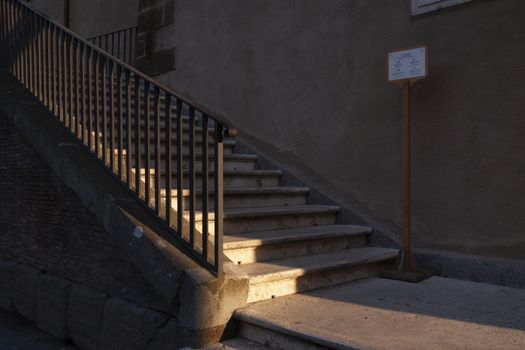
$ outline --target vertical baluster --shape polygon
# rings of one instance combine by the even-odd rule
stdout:
[[[37,62],[38,52],[38,36],[36,24],[37,24],[37,16],[35,12],[30,12],[30,17],[31,39],[31,74],[30,78],[31,82],[31,90],[36,97],[39,98],[36,80],[37,72],[38,72],[37,68],[38,64]]]
[[[129,49],[129,58],[130,56],[129,62],[132,63],[134,62],[133,47],[135,44],[133,33],[133,31],[132,29],[131,35]]]
[[[76,90],[76,86],[77,84],[75,76],[77,72],[75,68],[75,61],[77,41],[72,37],[71,38],[69,48],[69,119],[70,129],[73,134],[76,134],[78,127],[78,116],[75,112]]]
[[[50,87],[49,74],[51,65],[50,60],[50,28],[49,23],[42,18],[40,18],[40,22],[42,30],[42,61],[41,59],[42,68],[40,86],[41,94],[43,97],[44,103],[50,110]]]
[[[27,28],[28,38],[28,49],[27,53],[28,57],[28,88],[33,95],[37,95],[33,85],[34,81],[34,70],[35,66],[34,55],[34,48],[35,40],[34,31],[33,24],[34,26],[33,17],[33,13],[26,7]]]
[[[114,66],[112,60],[108,60],[107,65],[108,74],[109,80],[109,144],[108,146],[109,150],[108,155],[109,153],[109,162],[112,172],[116,171],[115,170],[114,162],[115,158],[115,144],[114,140],[115,134],[115,125],[114,114],[115,110],[114,99],[114,76],[113,72]]]
[[[208,248],[209,218],[208,212],[209,210],[209,187],[208,180],[209,174],[208,139],[208,116],[203,113],[202,116],[202,137],[201,150],[202,164],[201,187],[202,196],[201,200],[202,202],[201,206],[203,215],[202,224],[202,254],[205,260],[208,261]]]
[[[1,41],[0,41],[2,44],[0,54],[2,58],[2,60],[6,62],[8,61],[7,54],[7,26],[6,28],[7,22],[7,14],[5,9],[6,1],[0,1],[1,21]]]
[[[145,129],[145,146],[144,144],[145,152],[144,156],[145,158],[145,200],[148,206],[152,205],[151,204],[150,199],[150,179],[150,142],[151,142],[150,135],[150,118],[150,93],[149,89],[150,85],[149,81],[145,80],[144,83],[144,105]]]
[[[86,45],[84,55],[84,60],[86,69],[87,89],[87,96],[84,96],[85,109],[85,113],[87,121],[86,131],[84,132],[87,138],[88,149],[91,151],[93,150],[92,145],[92,136],[91,138],[93,128],[92,117],[94,115],[93,110],[93,71],[93,67],[94,57],[92,49]]]
[[[99,102],[100,101],[99,96],[100,95],[99,90],[100,90],[99,85],[100,56],[97,51],[93,51],[94,57],[93,56],[94,62],[94,96],[93,115],[94,131],[93,141],[95,150],[95,154],[100,158],[99,147],[100,128],[99,121],[100,117]]]
[[[154,201],[155,211],[157,215],[160,215],[160,191],[161,169],[160,165],[161,159],[161,148],[160,117],[160,89],[155,86],[154,91],[154,111],[155,143],[155,149],[154,153],[155,163],[155,186]],[[166,128],[166,122],[165,125]]]
[[[60,94],[61,112],[62,120],[67,128],[67,67],[67,56],[66,52],[68,44],[68,39],[65,34],[61,29],[60,31],[61,35],[60,39],[61,45],[60,58],[61,56],[61,89]]]
[[[116,70],[117,88],[117,105],[118,127],[118,136],[117,134],[118,142],[118,166],[117,164],[118,171],[118,175],[121,180],[123,179],[123,174],[122,163],[124,159],[123,156],[123,108],[122,103],[123,105],[122,95],[123,91],[122,90],[122,67],[119,63]]]
[[[215,236],[215,247],[214,252],[215,257],[214,261],[216,270],[218,274],[222,273],[222,267],[223,235],[223,143],[224,127],[219,123],[215,121],[215,138],[214,149],[215,147],[214,162],[215,174],[214,191],[215,195],[214,202],[215,218],[214,216]]]
[[[131,156],[132,152],[131,145],[131,118],[132,114],[131,105],[131,90],[130,71],[126,69],[125,75],[126,107],[126,128],[127,126],[126,135],[126,177],[127,183],[129,188],[132,188],[131,173]]]
[[[63,97],[62,93],[63,79],[62,81],[63,71],[63,67],[62,46],[63,48],[62,33],[61,31],[57,26],[56,31],[56,43],[57,49],[56,53],[57,57],[57,89],[56,93],[57,103],[57,109],[59,120],[64,121],[63,118],[62,97]]]
[[[165,160],[165,174],[166,180],[165,184],[166,192],[166,214],[166,222],[168,226],[171,226],[171,208],[172,170],[172,155],[171,148],[172,150],[171,138],[172,128],[171,105],[171,95],[166,93],[165,98]]]
[[[105,56],[101,55],[101,69],[100,67],[101,82],[100,82],[102,89],[101,88],[102,100],[102,116],[101,120],[102,126],[101,134],[102,140],[102,156],[103,164],[107,166],[107,122],[108,116],[107,95],[108,91],[107,90],[107,74],[108,64],[107,60]]]
[[[26,88],[29,86],[28,73],[29,69],[28,54],[28,47],[29,49],[28,40],[28,36],[29,30],[27,19],[27,8],[20,5],[20,11],[22,31],[22,35],[21,42],[18,44],[21,46],[22,68],[22,83]]]
[[[177,153],[176,157],[177,169],[177,224],[178,234],[180,238],[184,237],[183,215],[184,211],[183,194],[183,132],[182,109],[182,101],[179,99],[177,99],[176,113],[177,113],[176,125],[177,137]]]
[[[190,106],[189,111],[189,155],[188,159],[189,165],[189,198],[190,216],[189,237],[189,241],[192,248],[194,250],[195,239],[194,241],[195,231],[195,218],[196,214],[195,201],[195,175],[196,171],[195,166],[195,109]]]
[[[15,39],[13,28],[14,17],[13,6],[13,2],[8,2],[6,6],[7,14],[8,12],[7,19],[7,26],[8,30],[7,31],[8,35],[9,67],[9,71],[15,76],[15,61],[14,46],[13,42]]]
[[[52,30],[51,45],[50,47],[52,60],[50,76],[51,82],[51,86],[52,102],[51,100],[52,107],[52,111],[57,117],[58,113],[57,104],[57,97],[56,95],[58,83],[58,71],[57,67],[58,57],[58,49],[57,38],[58,30],[56,26],[52,24]]]
[[[78,128],[77,136],[84,144],[85,119],[85,115],[83,112],[84,85],[85,83],[84,77],[83,56],[84,44],[78,41],[75,60],[77,85],[76,96],[77,96],[76,103],[76,124]]]
[[[120,54],[121,50],[120,52],[121,40],[121,32],[118,32],[117,37],[117,50],[116,57],[120,59],[118,60],[121,60]]]
[[[135,75],[135,163],[136,167],[135,184],[135,188],[136,192],[139,197],[141,196],[140,190],[141,170],[141,160],[140,139],[141,135],[140,118],[141,113],[140,102],[140,87],[141,81],[139,77]]]

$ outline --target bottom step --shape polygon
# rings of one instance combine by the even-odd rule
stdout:
[[[297,257],[250,264],[240,265],[250,278],[250,285],[248,299],[248,303],[296,293],[378,275],[381,270],[391,266],[397,256],[397,250],[388,248],[370,247],[362,247],[360,248],[346,249],[341,251],[307,255]]]
[[[212,345],[204,348],[198,350],[271,350],[271,348],[265,346],[242,338],[233,338],[225,341],[221,343]]]

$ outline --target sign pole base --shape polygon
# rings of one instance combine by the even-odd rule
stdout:
[[[432,275],[429,271],[421,270],[418,268],[415,257],[411,250],[400,249],[396,263],[397,269],[391,269],[380,272],[379,277],[384,278],[403,281],[408,282],[416,283],[426,279],[432,276]]]

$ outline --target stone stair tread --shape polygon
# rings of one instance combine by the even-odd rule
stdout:
[[[283,171],[279,170],[227,170],[227,169],[223,171],[223,175],[240,176],[281,176]],[[150,170],[150,175],[154,175],[156,169],[152,168]],[[145,168],[140,168],[141,175],[145,175]],[[199,169],[196,169],[196,174],[200,174],[203,172]],[[210,174],[214,174],[214,169],[210,168]],[[189,172],[185,170],[183,175],[187,175]],[[165,172],[163,168],[161,171],[161,176]],[[176,171],[172,171],[172,175],[176,175]]]
[[[339,212],[340,208],[336,206],[316,205],[299,205],[295,206],[286,206],[243,208],[225,209],[224,212],[225,219],[240,219],[248,217],[250,218],[272,216],[298,215],[302,215],[324,213],[335,213]]]
[[[326,226],[317,226],[279,230],[264,231],[247,233],[224,235],[224,251],[231,250],[240,249],[287,242],[309,240],[331,237],[357,235],[366,235],[372,232],[372,228],[367,226],[355,225],[330,225]]]
[[[207,347],[198,350],[271,350],[271,348],[261,344],[242,338],[232,338],[217,344],[211,345]]]
[[[242,269],[250,276],[250,284],[255,284],[264,283],[287,278],[296,278],[312,272],[325,270],[337,267],[350,266],[383,261],[397,257],[398,250],[389,248],[371,247],[362,247],[332,252],[288,258],[264,262],[259,262],[242,265]]]
[[[232,153],[230,154],[223,154],[223,160],[226,161],[232,160],[239,161],[253,161],[258,159],[258,156],[254,154],[244,154]],[[202,154],[200,153],[195,153],[195,158],[198,159],[202,159]],[[188,152],[185,152],[182,154],[183,158],[187,158],[190,156]],[[208,156],[209,159],[212,159],[216,156],[210,152],[209,151]],[[172,158],[176,158],[177,157],[176,152],[172,152]],[[123,151],[123,155],[127,155],[124,149]],[[118,154],[118,149],[115,149],[115,153]],[[160,155],[164,158],[166,158],[164,154]],[[135,155],[133,153],[132,158],[135,158]],[[144,156],[144,154],[141,155]]]
[[[224,208],[224,220],[247,219],[281,216],[303,215],[325,213],[337,213],[340,207],[317,205],[301,205],[297,206],[287,206],[265,207],[232,208]],[[195,222],[201,222],[203,218],[202,211],[198,210],[195,213]],[[214,212],[208,212],[208,220],[214,220],[215,214]],[[189,211],[185,211],[185,216],[189,218]]]
[[[224,191],[224,195],[261,195],[282,194],[301,193],[305,193],[305,194],[309,192],[309,188],[305,187],[286,187],[225,187],[223,191]],[[190,189],[183,189],[183,196],[190,196]],[[177,189],[171,190],[172,196],[177,196]],[[203,192],[200,188],[196,190],[196,194],[199,195]],[[209,191],[210,195],[214,193],[214,189],[210,187]],[[165,189],[161,189],[161,195],[164,196],[166,192]]]

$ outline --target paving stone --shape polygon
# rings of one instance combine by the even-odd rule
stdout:
[[[17,265],[13,272],[12,283],[12,295],[16,311],[26,318],[33,321],[36,321],[36,311],[37,289],[38,280],[42,273],[35,269],[27,266]]]
[[[107,299],[107,295],[80,285],[74,284],[71,289],[69,300],[67,316],[67,320],[70,336],[77,345],[83,349],[88,350],[98,350],[99,339],[102,328],[104,305]]]
[[[43,275],[39,280],[37,288],[37,324],[39,328],[50,333],[58,339],[68,339],[67,315],[69,292],[71,287],[70,283],[62,279],[48,275]]]
[[[16,267],[16,263],[5,260],[0,260],[0,309],[8,311],[14,311],[14,306],[12,298],[12,279],[13,271]]]
[[[156,330],[163,327],[169,319],[169,315],[150,309],[146,309],[116,298],[111,298],[106,303],[104,309],[104,315],[102,332],[100,342],[104,345],[104,349],[113,350],[126,350],[143,349],[154,334]]]

